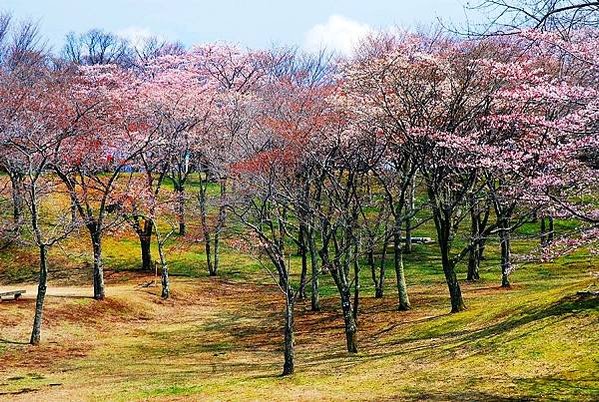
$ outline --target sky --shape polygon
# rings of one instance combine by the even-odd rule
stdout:
[[[31,19],[39,22],[41,31],[54,50],[59,50],[67,33],[71,31],[79,33],[94,28],[99,28],[116,33],[135,42],[146,36],[155,35],[165,40],[180,41],[188,46],[215,41],[228,41],[252,48],[267,48],[273,45],[291,45],[310,51],[318,50],[322,47],[347,54],[360,37],[375,29],[386,29],[397,26],[408,29],[426,28],[440,19],[447,23],[461,24],[467,19],[463,6],[466,0],[299,0],[294,1],[272,0],[218,0],[214,1],[188,0],[0,0],[0,11],[9,11],[18,19]],[[471,20],[474,14],[468,13]]]

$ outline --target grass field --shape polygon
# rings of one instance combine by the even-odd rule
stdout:
[[[93,301],[88,239],[83,232],[52,250],[50,257],[50,283],[40,347],[27,345],[35,304],[36,250],[20,245],[0,252],[0,289],[26,288],[27,292],[21,300],[0,303],[0,400],[349,400],[599,400],[599,298],[575,295],[595,283],[589,272],[599,265],[598,257],[589,257],[583,250],[552,263],[523,265],[511,277],[513,288],[506,290],[499,288],[498,248],[490,245],[478,284],[461,283],[468,311],[449,315],[449,301],[435,244],[416,246],[414,252],[406,257],[406,271],[413,311],[395,312],[394,278],[389,265],[385,299],[375,299],[368,272],[363,268],[361,313],[359,319],[359,354],[350,357],[345,351],[342,319],[334,285],[329,277],[322,278],[323,312],[309,312],[309,302],[299,302],[296,311],[296,375],[279,378],[282,365],[282,296],[268,275],[252,257],[224,245],[221,276],[208,278],[201,244],[194,239],[193,221],[190,236],[168,244],[173,297],[163,302],[158,286],[139,286],[152,281],[154,276],[139,272],[139,247],[135,237],[127,233],[111,236],[104,242],[107,300]],[[526,250],[534,240],[514,241],[514,252]],[[534,226],[523,226],[520,235],[534,234]],[[432,235],[432,228],[424,225],[418,235]],[[459,277],[465,278],[463,265]]]

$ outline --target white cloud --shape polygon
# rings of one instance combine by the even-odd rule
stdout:
[[[128,40],[133,47],[139,47],[143,45],[146,40],[152,37],[157,37],[158,39],[162,39],[160,35],[157,35],[151,31],[149,29],[135,26],[131,26],[118,31],[117,30],[116,34],[121,37]]]
[[[304,48],[309,51],[317,51],[323,48],[332,51],[336,51],[343,55],[351,55],[355,47],[363,37],[372,32],[372,28],[367,24],[358,22],[339,15],[331,15],[325,24],[318,24],[311,28],[305,35]]]

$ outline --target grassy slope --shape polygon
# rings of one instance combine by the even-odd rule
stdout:
[[[360,354],[349,357],[344,351],[342,324],[335,291],[329,278],[323,279],[323,312],[310,313],[308,304],[300,303],[297,308],[297,374],[289,378],[278,378],[282,363],[281,298],[271,280],[252,258],[225,247],[222,276],[217,279],[205,277],[201,245],[191,237],[170,247],[169,253],[173,279],[174,299],[164,302],[158,297],[159,288],[137,286],[153,278],[134,272],[138,264],[138,245],[128,234],[110,238],[104,245],[107,269],[108,299],[100,303],[91,299],[90,273],[86,261],[89,251],[84,232],[61,249],[54,249],[51,255],[51,283],[41,344],[37,349],[21,343],[27,341],[34,307],[35,252],[24,247],[14,248],[0,253],[0,284],[12,283],[11,288],[29,282],[27,299],[0,304],[0,399],[45,400],[84,399],[98,400],[165,399],[278,399],[282,400],[343,399],[430,399],[434,400],[524,398],[575,400],[599,400],[599,299],[576,297],[575,292],[593,283],[587,272],[599,262],[581,253],[551,264],[526,265],[512,275],[513,289],[500,290],[496,247],[490,247],[479,284],[462,284],[468,311],[450,316],[447,294],[434,245],[418,246],[405,262],[414,310],[406,313],[396,312],[391,268],[384,300],[374,299],[368,272],[362,272],[363,296],[359,332]],[[530,244],[524,241],[514,243],[515,250],[530,248]],[[430,235],[432,228],[424,226],[419,234]],[[522,229],[521,234],[534,233],[531,226]]]

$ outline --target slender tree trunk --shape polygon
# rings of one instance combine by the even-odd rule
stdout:
[[[170,296],[170,282],[169,277],[168,268],[166,264],[163,264],[162,267],[161,279],[162,289],[161,297],[164,299],[168,299]]]
[[[486,259],[485,255],[484,254],[486,243],[486,238],[482,237],[484,238],[481,238],[478,247],[478,257],[479,261],[482,261]]]
[[[213,270],[213,275],[211,276],[215,276],[218,274],[220,259],[220,229],[215,233],[214,238],[214,243]]]
[[[294,363],[295,357],[294,346],[294,317],[293,310],[294,306],[293,291],[288,285],[285,297],[285,312],[284,317],[285,321],[284,330],[284,359],[283,376],[294,374]]]
[[[304,300],[306,297],[306,292],[307,272],[307,268],[308,264],[305,243],[300,247],[301,253],[301,266],[300,285],[299,292],[298,296],[300,300]]]
[[[540,220],[540,242],[543,247],[547,246],[547,239],[546,226],[546,222],[545,217],[542,217]]]
[[[479,256],[480,240],[480,217],[477,211],[471,210],[471,228],[470,247],[468,263],[467,281],[478,281],[480,278],[479,270],[480,262]]]
[[[353,312],[353,317],[356,322],[358,321],[359,309],[359,304],[360,282],[359,278],[360,268],[358,260],[358,255],[357,250],[355,251],[353,264],[354,266],[354,289]]]
[[[350,353],[357,353],[357,325],[353,315],[352,304],[350,298],[350,288],[345,288],[340,291],[341,297],[342,310],[344,319],[347,351]]]
[[[200,218],[203,233],[206,257],[207,266],[208,272],[210,276],[216,276],[216,271],[213,266],[212,253],[212,240],[209,227],[208,228],[207,216],[206,193],[205,183],[200,182],[199,198]]]
[[[71,197],[70,204],[70,209],[71,219],[71,223],[76,223],[78,219],[78,214],[77,207],[75,202]]]
[[[226,207],[225,203],[226,187],[226,182],[223,178],[220,183],[220,203],[218,215],[217,222],[214,233],[214,245],[213,249],[214,255],[213,259],[212,270],[209,276],[215,276],[218,274],[220,259],[220,238],[222,230],[223,230],[226,218]]]
[[[401,245],[401,238],[399,224],[394,230],[394,262],[398,295],[398,311],[406,311],[412,308],[410,305],[404,271],[403,258],[403,249]]]
[[[142,267],[142,271],[152,271],[151,241],[153,229],[153,222],[149,219],[144,221],[144,225],[142,229],[139,233],[139,237],[141,249]]]
[[[298,297],[301,301],[306,298],[306,287],[308,258],[307,255],[307,229],[305,224],[300,223],[299,228],[298,240],[299,240],[299,251],[301,259],[301,267],[300,284],[299,288]],[[304,219],[300,217],[300,220]]]
[[[91,232],[91,236],[93,252],[93,277],[94,299],[101,300],[105,298],[105,291],[103,270],[102,259],[102,254],[101,233],[97,228]]]
[[[501,252],[501,260],[502,280],[501,287],[508,288],[510,287],[509,276],[511,269],[511,257],[510,236],[509,225],[506,221],[502,224],[502,228],[499,233],[500,238]]]
[[[23,196],[23,179],[22,175],[18,174],[9,174],[11,182],[12,197],[13,203],[13,219],[15,227],[18,232],[23,223],[23,207],[24,203]]]
[[[441,253],[442,265],[447,285],[450,293],[451,311],[453,313],[464,311],[466,308],[462,296],[454,265],[449,256],[448,228],[443,226],[438,229],[438,233],[441,232],[445,235],[439,236],[439,244]]]
[[[341,279],[342,272],[340,272],[343,268],[338,266],[338,263],[335,263],[330,272],[336,284],[340,295],[342,311],[344,319],[344,324],[346,339],[346,345],[348,353],[357,353],[357,325],[353,315],[353,311],[351,299],[351,290],[346,280]]]
[[[315,241],[314,236],[314,231],[311,227],[307,232],[308,234],[308,245],[310,257],[311,271],[311,311],[320,311],[319,281],[319,273],[318,258],[317,254]]]
[[[30,340],[30,344],[37,345],[40,343],[43,309],[47,287],[47,276],[48,272],[47,267],[47,252],[45,244],[39,246],[40,269],[38,283],[38,290],[36,298],[35,313],[32,332]]]
[[[414,210],[415,196],[415,177],[413,176],[411,180],[406,201],[406,205],[407,213],[409,217],[405,220],[406,224],[405,237],[405,245],[404,249],[405,253],[411,253],[413,249],[412,238],[412,233],[411,216]]]
[[[178,234],[183,237],[186,233],[185,207],[185,189],[183,185],[180,184],[175,187],[177,202],[177,216],[179,228]]]

